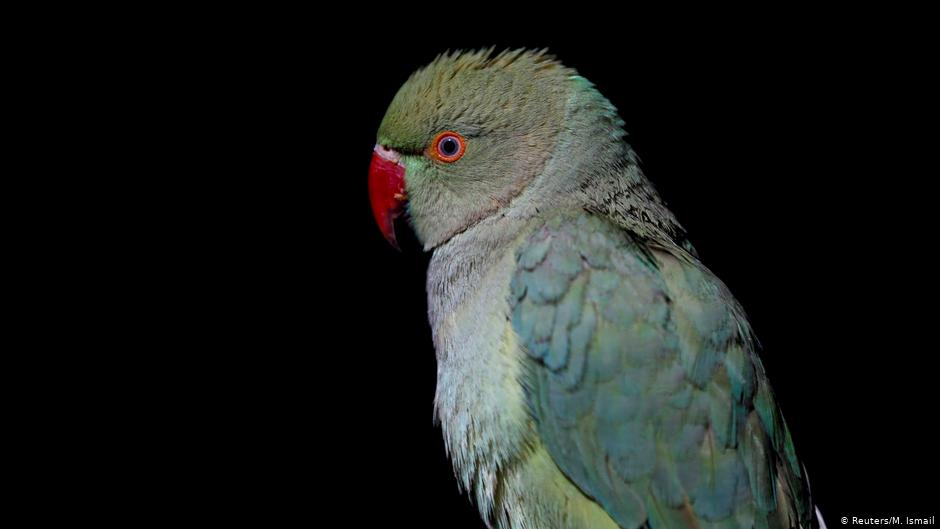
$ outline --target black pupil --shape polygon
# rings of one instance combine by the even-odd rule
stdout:
[[[452,156],[456,154],[459,148],[458,143],[456,139],[452,137],[448,137],[441,140],[440,147],[442,153],[447,156]]]

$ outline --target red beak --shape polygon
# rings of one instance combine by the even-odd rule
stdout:
[[[400,162],[401,155],[395,151],[376,144],[369,170],[368,188],[373,214],[380,230],[391,245],[398,249],[394,228],[394,221],[402,212],[407,199],[404,180],[405,168]]]

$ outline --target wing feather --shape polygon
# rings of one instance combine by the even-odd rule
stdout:
[[[529,403],[540,437],[556,464],[585,494],[599,503],[622,528],[789,527],[811,527],[808,489],[787,430],[755,351],[743,313],[722,283],[693,258],[647,244],[599,217],[581,213],[553,218],[536,230],[520,251],[511,289],[512,324],[527,352]]]

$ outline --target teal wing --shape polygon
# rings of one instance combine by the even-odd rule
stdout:
[[[554,217],[534,232],[520,250],[511,289],[512,323],[527,353],[526,385],[530,407],[541,440],[560,469],[580,490],[600,504],[622,528],[810,527],[811,514],[808,487],[797,460],[790,437],[754,349],[745,318],[723,284],[691,258],[681,258],[664,249],[653,249],[605,220],[588,214]]]

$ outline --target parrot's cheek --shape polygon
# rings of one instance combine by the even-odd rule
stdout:
[[[380,230],[391,245],[397,249],[398,247],[394,229],[394,221],[403,211],[406,200],[405,183],[404,177],[405,168],[400,162],[401,155],[395,151],[376,144],[369,170],[369,179],[368,183],[370,199],[373,215]]]

